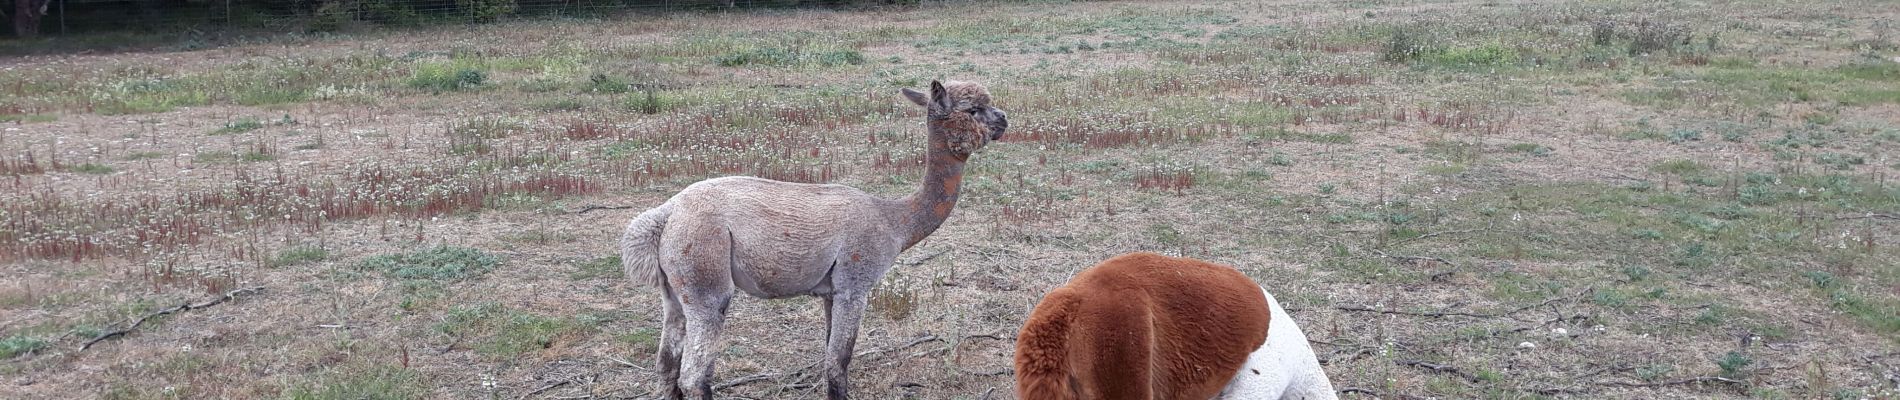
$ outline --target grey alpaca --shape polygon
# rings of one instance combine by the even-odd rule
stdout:
[[[928,140],[925,177],[919,191],[900,199],[883,199],[844,185],[791,183],[751,177],[720,177],[692,184],[663,204],[640,214],[629,223],[621,241],[624,265],[630,280],[661,287],[664,306],[662,341],[656,358],[664,399],[712,399],[711,379],[725,313],[736,289],[764,299],[808,295],[824,299],[828,329],[823,371],[829,399],[847,399],[847,369],[871,287],[890,269],[898,254],[933,233],[948,217],[957,200],[964,165],[972,154],[1002,135],[1008,124],[1003,111],[992,107],[987,89],[976,83],[932,81],[929,95],[908,89],[901,90],[909,100],[927,109]]]

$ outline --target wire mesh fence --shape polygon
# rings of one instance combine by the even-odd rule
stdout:
[[[161,32],[235,30],[290,30],[323,31],[364,24],[394,26],[491,22],[518,18],[585,17],[630,13],[701,9],[790,7],[822,5],[914,3],[918,0],[0,0],[6,7],[0,9],[5,31],[17,36],[48,35],[68,35],[99,32]]]

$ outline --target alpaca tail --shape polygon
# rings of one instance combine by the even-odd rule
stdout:
[[[642,213],[630,221],[620,241],[622,255],[623,267],[628,277],[637,284],[649,284],[661,288],[665,283],[665,277],[659,266],[659,251],[661,235],[672,212],[672,203],[668,202]]]
[[[1067,287],[1060,287],[1048,293],[1032,312],[1018,336],[1015,360],[1016,368],[1018,398],[1022,400],[1076,400],[1076,388],[1072,387],[1068,362],[1069,352],[1067,348],[1069,337],[1072,333],[1071,325],[1078,299],[1071,295]]]

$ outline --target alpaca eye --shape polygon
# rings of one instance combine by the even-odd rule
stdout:
[[[973,107],[968,111],[972,114],[980,114],[984,111],[984,107]]]

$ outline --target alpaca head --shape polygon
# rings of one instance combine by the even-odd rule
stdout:
[[[1005,112],[990,103],[990,96],[986,88],[977,83],[952,81],[945,83],[932,80],[929,94],[907,89],[900,90],[912,102],[927,109],[931,139],[944,141],[947,149],[965,156],[973,153],[992,141],[1001,139],[1008,124]]]

